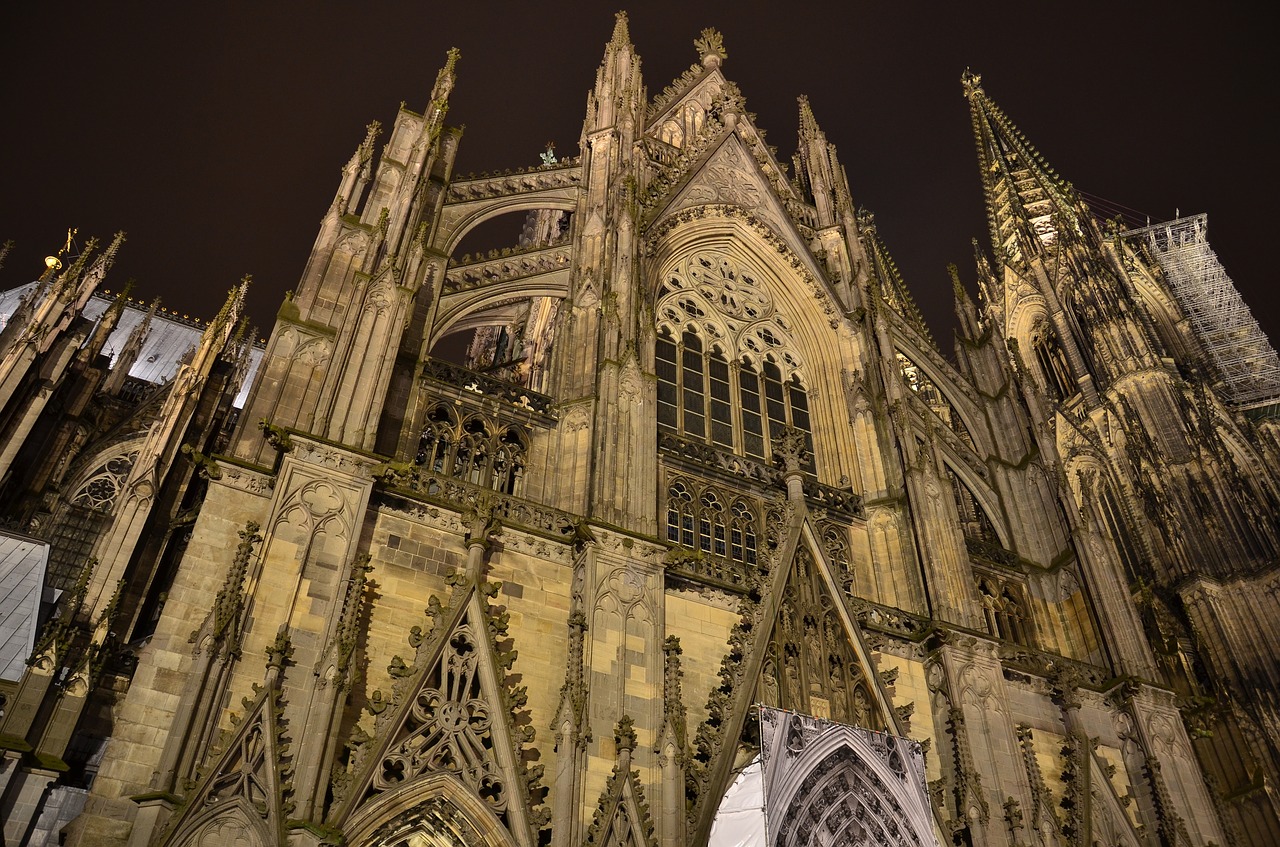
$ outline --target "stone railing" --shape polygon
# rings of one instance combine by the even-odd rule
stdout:
[[[578,536],[580,519],[568,513],[475,485],[454,477],[434,472],[420,466],[395,464],[382,466],[375,470],[375,477],[382,488],[416,499],[428,501],[455,508],[488,509],[492,517],[506,524],[556,539],[568,541]]]
[[[425,358],[422,363],[422,375],[424,379],[433,380],[476,395],[498,399],[517,407],[550,417],[555,418],[552,398],[516,384],[501,381],[455,364],[432,358]]]
[[[725,558],[711,556],[704,553],[683,548],[673,548],[666,556],[666,571],[669,576],[720,589],[737,593],[745,592],[750,588],[752,580],[747,565]]]
[[[659,450],[680,459],[694,463],[723,475],[743,479],[765,486],[778,486],[782,485],[780,472],[764,462],[719,450],[704,443],[687,440],[666,432],[660,432],[658,438]],[[804,495],[810,506],[851,518],[865,517],[861,496],[853,491],[826,485],[806,476],[802,487]]]
[[[997,544],[965,536],[965,541],[967,550],[971,557],[1015,570],[1024,570],[1021,564],[1022,560],[1017,554],[1004,548]]]
[[[747,458],[718,450],[706,444],[684,439],[669,433],[660,432],[658,437],[659,449],[678,458],[693,462],[726,475],[748,480],[763,485],[775,485],[778,481],[778,471],[761,461]]]
[[[855,517],[860,518],[865,516],[861,496],[851,490],[840,489],[820,483],[815,480],[807,478],[802,483],[803,492],[810,505],[826,509],[830,512],[836,512],[848,517]]]

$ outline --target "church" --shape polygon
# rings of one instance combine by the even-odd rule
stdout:
[[[1133,229],[1098,217],[993,100],[977,72],[962,75],[990,228],[970,267],[952,270],[958,331],[951,351],[937,344],[808,101],[800,97],[797,151],[787,162],[768,144],[729,76],[721,34],[704,29],[691,67],[652,98],[620,12],[587,99],[578,154],[517,171],[464,176],[453,167],[464,134],[445,120],[461,57],[450,51],[421,112],[402,106],[390,128],[371,124],[346,165],[307,262],[262,345],[245,330],[246,279],[208,323],[106,293],[110,268],[125,239],[50,260],[40,279],[0,296],[0,811],[4,845],[492,847],[704,847],[731,782],[761,752],[764,706],[912,740],[923,755],[923,796],[937,845],[1265,846],[1280,842],[1280,361],[1209,247],[1204,215]],[[771,845],[928,844],[901,823],[893,781],[911,773],[867,765],[840,748],[816,758]],[[478,225],[515,212],[525,223],[513,247],[470,256],[458,248]],[[805,753],[800,730],[781,740],[788,755]]]

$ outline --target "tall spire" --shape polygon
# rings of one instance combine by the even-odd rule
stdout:
[[[993,246],[997,256],[1027,260],[1057,240],[1059,226],[1076,222],[1080,208],[1071,185],[1060,178],[1034,147],[984,91],[979,74],[966,69],[961,80],[965,96],[969,102]]]
[[[601,64],[597,72],[596,84],[588,99],[587,117],[584,127],[587,132],[627,124],[629,132],[625,149],[630,149],[630,145],[642,119],[646,99],[640,77],[640,60],[630,39],[626,12],[616,13],[615,25]]]
[[[818,124],[807,96],[802,96],[798,98],[799,112],[799,136],[797,153],[794,160],[797,177],[803,190],[807,191],[817,211],[819,226],[826,227],[836,223],[841,210],[852,211],[852,200],[834,146],[830,144]]]

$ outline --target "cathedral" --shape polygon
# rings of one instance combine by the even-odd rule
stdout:
[[[5,846],[705,847],[727,789],[769,736],[798,756],[806,736],[764,721],[764,706],[912,740],[923,755],[924,828],[940,846],[1262,847],[1280,840],[1280,362],[1209,248],[1203,215],[1132,230],[1096,216],[967,70],[962,77],[990,228],[966,270],[953,270],[957,338],[945,353],[933,338],[807,99],[800,98],[797,152],[782,162],[728,76],[722,36],[703,30],[691,68],[651,98],[621,12],[587,98],[578,154],[517,171],[466,176],[453,170],[463,132],[445,121],[461,58],[450,51],[421,112],[402,106],[385,134],[373,123],[346,165],[296,289],[284,298],[264,346],[245,329],[246,279],[208,323],[106,293],[111,263],[124,241],[51,258],[41,278],[0,296],[0,815]],[[770,845],[928,844],[900,822],[892,771],[867,766],[836,748],[818,758]],[[470,255],[457,248],[477,225],[516,212],[511,248]]]

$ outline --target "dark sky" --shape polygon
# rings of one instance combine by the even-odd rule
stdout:
[[[107,287],[136,277],[135,295],[207,319],[239,276],[252,272],[251,313],[266,334],[284,292],[295,286],[344,164],[372,119],[388,124],[401,100],[420,111],[449,46],[462,49],[449,122],[465,125],[460,172],[531,166],[549,139],[563,156],[576,154],[586,98],[613,24],[613,6],[581,2],[470,3],[25,4],[7,10],[1,33],[0,237],[17,243],[0,275],[0,289],[32,280],[74,224],[84,238],[126,230],[129,237]],[[1266,331],[1280,339],[1269,204],[1279,193],[1273,160],[1276,64],[1266,27],[1232,3],[757,3],[647,3],[630,8],[631,28],[651,98],[697,58],[691,42],[704,26],[721,29],[729,55],[724,67],[786,162],[796,146],[796,95],[809,95],[819,122],[838,148],[857,202],[870,210],[944,350],[950,352],[952,324],[947,262],[956,262],[972,288],[972,237],[987,240],[971,127],[958,78],[967,65],[982,73],[985,88],[1060,173],[1084,193],[1154,220],[1207,211],[1212,244]]]

